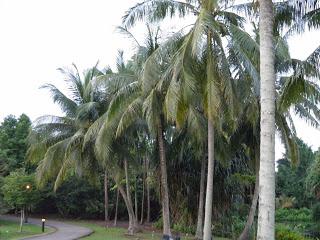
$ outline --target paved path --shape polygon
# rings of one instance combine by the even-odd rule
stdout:
[[[52,228],[56,229],[56,231],[52,233],[50,233],[46,235],[31,237],[23,238],[25,240],[73,240],[81,238],[89,235],[93,232],[91,229],[83,227],[65,223],[59,221],[53,220],[46,220],[46,226],[52,227]],[[4,215],[0,215],[0,219],[6,220],[19,221],[21,221],[19,217]],[[28,221],[32,224],[41,225],[41,219],[29,218]]]

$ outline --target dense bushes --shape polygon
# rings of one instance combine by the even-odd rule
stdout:
[[[63,184],[58,190],[56,194],[55,200],[57,208],[59,212],[62,216],[69,217],[98,218],[102,216],[104,211],[104,202],[103,191],[102,187],[96,187],[92,186],[85,181],[81,179],[75,178],[71,178]]]
[[[196,230],[196,226],[194,225],[187,225],[179,223],[177,223],[173,225],[173,230],[179,233],[182,233],[195,234]]]
[[[278,240],[306,240],[308,239],[298,233],[291,230],[285,227],[277,227],[276,231],[276,235],[275,239]]]
[[[311,210],[307,208],[295,209],[289,209],[281,208],[283,209],[278,209],[276,212],[276,221],[279,222],[302,222],[311,221],[312,219],[312,214]]]
[[[218,236],[230,238],[235,238],[240,235],[242,231],[244,228],[246,222],[245,219],[241,219],[240,217],[236,216],[232,216],[228,217],[225,217],[221,218],[219,222],[214,222],[213,225],[213,232]]]

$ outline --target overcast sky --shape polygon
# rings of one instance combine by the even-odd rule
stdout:
[[[6,116],[10,114],[18,116],[22,113],[26,113],[32,120],[44,114],[60,114],[59,110],[52,102],[48,93],[38,88],[45,83],[53,83],[59,86],[63,87],[63,77],[55,70],[59,67],[68,66],[75,62],[80,69],[91,67],[99,60],[101,67],[114,64],[118,49],[122,49],[128,53],[134,47],[125,38],[114,31],[116,26],[121,25],[121,17],[128,8],[139,0],[120,0],[116,1],[100,0],[0,0],[0,122]],[[302,59],[308,56],[320,43],[320,32],[313,32],[290,39],[290,50],[293,57]],[[320,131],[309,127],[304,122],[296,121],[298,136],[315,149],[319,148]],[[138,38],[143,39],[143,25],[141,24],[133,31]],[[280,157],[283,151],[278,140],[276,158]],[[170,21],[177,25],[182,24],[177,21]],[[172,30],[179,27],[173,26]]]

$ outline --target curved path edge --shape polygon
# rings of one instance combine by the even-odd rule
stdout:
[[[73,240],[82,238],[91,235],[94,231],[90,229],[85,227],[75,225],[55,220],[46,220],[46,226],[47,226],[56,230],[56,231],[51,232],[44,234],[26,237],[21,239],[22,240]],[[12,221],[19,221],[20,219],[21,218],[9,215],[0,215],[0,219]],[[32,218],[28,218],[28,223],[33,224],[41,226],[41,219]]]

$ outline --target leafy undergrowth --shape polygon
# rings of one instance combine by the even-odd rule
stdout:
[[[288,209],[282,208],[284,209],[278,209],[276,212],[276,221],[279,222],[308,222],[312,221],[312,212],[311,210],[306,208],[296,209]]]
[[[96,224],[85,222],[87,221],[78,221],[74,222],[74,221],[71,223],[76,224],[92,229],[94,233],[87,237],[81,239],[90,240],[126,240],[130,239],[139,240],[157,240],[161,238],[161,234],[157,232],[147,232],[139,233],[134,236],[130,236],[126,235],[126,229],[122,228],[113,228],[115,227],[108,228],[102,227]],[[194,239],[194,237],[189,235],[190,236],[181,236],[181,240],[189,240]],[[217,240],[228,240],[225,238],[214,238]]]
[[[3,240],[15,240],[19,239],[23,237],[35,235],[42,234],[42,231],[40,226],[28,224],[24,224],[22,233],[19,232],[19,223],[15,222],[9,221],[0,220],[0,239]],[[51,229],[45,228],[45,232],[48,232],[53,230]]]

